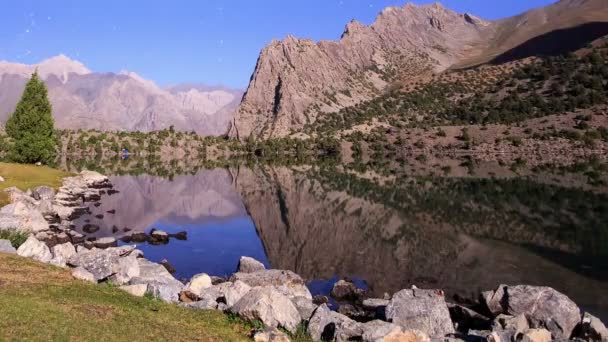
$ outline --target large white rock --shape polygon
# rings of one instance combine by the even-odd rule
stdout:
[[[259,320],[266,326],[275,328],[282,327],[293,333],[296,332],[297,328],[301,321],[301,317],[293,303],[285,296],[272,287],[259,287],[251,290],[234,305],[230,309],[230,311],[249,321]]]
[[[218,299],[223,299],[225,302],[228,308],[232,307],[236,303],[251,290],[250,286],[240,281],[233,282],[227,282],[223,283],[213,286],[212,290],[216,295]]]
[[[148,287],[146,284],[140,284],[136,285],[127,285],[121,286],[118,288],[136,297],[144,297],[147,291]]]
[[[301,277],[293,272],[286,270],[263,270],[255,272],[247,273],[237,272],[231,276],[230,281],[234,282],[239,280],[252,287],[267,286],[271,286],[289,298],[302,297],[312,299],[312,296],[305,283]]]
[[[76,255],[76,250],[72,243],[68,242],[66,243],[54,246],[51,250],[53,257],[51,261],[52,264],[61,267],[66,267],[67,262],[72,256]]]
[[[0,211],[0,217],[5,218],[0,221],[0,229],[15,229],[26,232],[38,233],[39,232],[49,230],[49,224],[44,218],[41,212],[36,209],[34,205],[22,201],[18,201],[5,206]],[[8,227],[8,225],[15,225],[12,227]]]
[[[323,304],[318,307],[309,321],[308,328],[308,333],[314,341],[343,341],[361,339],[365,331],[365,326],[361,323],[355,321],[339,313],[331,311],[326,304]]]
[[[46,244],[38,240],[34,236],[30,236],[17,250],[17,254],[23,257],[31,258],[41,262],[48,263],[52,260],[52,255],[50,250]]]
[[[179,293],[186,287],[171,275],[164,266],[139,257],[138,261],[140,270],[140,275],[131,279],[129,283],[131,285],[146,284],[150,293],[157,298],[169,303],[175,303],[179,301]]]
[[[186,286],[187,289],[198,296],[201,297],[203,293],[203,290],[208,288],[212,286],[212,281],[209,275],[205,273],[201,273],[196,275],[192,277],[190,281]]]
[[[443,338],[445,335],[454,333],[454,328],[445,299],[443,292],[437,290],[405,289],[396,293],[386,307],[386,318],[390,321],[400,326],[406,330],[417,330],[422,331],[433,337],[438,337]]]

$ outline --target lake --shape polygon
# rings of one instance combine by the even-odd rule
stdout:
[[[507,166],[478,162],[473,173],[465,162],[444,161],[450,168],[438,164],[434,167],[408,166],[397,172],[382,174],[369,170],[353,170],[337,165],[292,167],[263,165],[210,168],[164,177],[142,174],[110,177],[118,193],[103,196],[99,206],[90,206],[91,213],[75,222],[79,231],[87,223],[101,226],[92,236],[116,236],[159,229],[170,233],[187,232],[187,240],[172,239],[165,245],[139,244],[148,259],[158,262],[166,258],[175,268],[178,280],[203,272],[217,276],[228,276],[236,270],[240,256],[250,256],[273,268],[292,270],[306,279],[313,294],[327,294],[336,280],[348,277],[378,296],[415,285],[422,288],[440,288],[463,299],[472,298],[481,290],[493,289],[502,284],[526,284],[551,286],[568,295],[582,307],[603,318],[608,318],[608,199],[605,185],[592,184],[584,174],[559,168],[515,172]]]

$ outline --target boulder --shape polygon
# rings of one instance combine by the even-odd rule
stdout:
[[[159,230],[153,229],[150,234],[151,238],[157,241],[162,242],[168,242],[169,240],[169,234],[166,232]]]
[[[61,267],[66,267],[67,262],[70,258],[76,254],[76,250],[74,246],[69,242],[67,242],[62,244],[56,245],[52,247],[51,251],[53,255],[53,259],[51,261],[52,264]]]
[[[256,332],[253,338],[254,342],[291,342],[288,336],[277,328],[268,328],[261,331]]]
[[[521,338],[521,342],[548,342],[552,341],[552,336],[550,332],[548,330],[544,329],[529,329],[529,330],[525,332]]]
[[[7,229],[17,229],[25,232],[36,233],[43,231],[49,230],[49,224],[44,218],[41,212],[37,210],[34,206],[22,201],[18,201],[3,207],[0,210],[0,217],[5,218],[0,223],[0,229],[4,230]]]
[[[466,307],[456,304],[448,304],[451,320],[452,318],[453,323],[457,325],[457,330],[465,333],[470,329],[480,330],[489,329],[491,325],[492,321],[487,317],[476,312]]]
[[[93,283],[97,283],[97,281],[94,275],[93,274],[82,267],[78,267],[72,270],[72,276],[76,279],[85,281]]]
[[[129,256],[132,254],[136,256],[135,247],[133,246],[123,246],[125,247],[111,248],[104,250],[94,248],[90,250],[85,250],[73,256],[68,260],[67,264],[73,267],[82,267],[93,274],[96,280],[99,281],[104,280],[120,271],[119,259]]]
[[[423,332],[415,330],[410,330],[404,331],[401,327],[394,324],[378,320],[365,323],[364,327],[364,331],[362,339],[365,342],[430,342],[430,337]]]
[[[55,196],[55,190],[52,188],[48,186],[39,186],[34,189],[32,195],[33,198],[39,201],[42,200],[53,200]]]
[[[304,297],[294,297],[290,299],[296,307],[300,315],[303,320],[308,321],[318,306],[313,303],[312,300]]]
[[[140,268],[137,256],[136,254],[131,254],[124,257],[119,258],[116,263],[113,267],[114,274],[110,276],[110,280],[117,285],[121,285],[128,284],[132,278],[140,276]]]
[[[104,249],[117,246],[117,240],[113,237],[106,237],[95,240],[94,243],[93,241],[95,247],[102,249]]]
[[[148,287],[144,284],[139,284],[135,285],[124,285],[119,287],[119,289],[128,293],[136,297],[144,297],[147,292]]]
[[[46,263],[50,262],[53,257],[47,245],[42,242],[38,240],[33,236],[31,236],[18,248],[17,253],[20,256],[34,259],[41,262]]]
[[[361,339],[364,333],[365,328],[364,324],[355,321],[339,313],[331,311],[326,304],[322,304],[315,311],[308,324],[308,332],[313,341],[344,341]]]
[[[588,313],[585,313],[582,320],[581,329],[581,338],[590,341],[597,341],[608,342],[608,330],[601,320]]]
[[[243,282],[239,281],[233,282],[227,282],[216,285],[212,287],[212,293],[215,293],[216,299],[224,302],[229,309],[231,307],[243,298],[251,289],[251,287]]]
[[[443,292],[439,290],[405,289],[396,293],[390,301],[386,308],[386,317],[389,321],[398,325],[407,330],[418,330],[423,331],[433,337],[444,337],[445,335],[454,333],[454,328],[445,299]]]
[[[291,332],[295,333],[301,321],[300,315],[297,309],[291,301],[284,295],[272,287],[258,287],[251,290],[235,304],[229,310],[242,318],[251,321],[259,320],[266,326],[275,328],[282,327]]]
[[[155,297],[169,303],[176,303],[179,299],[179,293],[184,289],[184,285],[176,279],[160,264],[154,263],[142,258],[138,258],[137,260],[140,270],[140,275],[131,279],[129,284],[133,285],[144,284],[148,285],[148,291]]]
[[[262,271],[266,269],[264,265],[260,262],[253,258],[245,256],[242,256],[240,259],[238,268],[238,272],[245,273],[251,273],[259,271]]]
[[[340,280],[335,283],[332,289],[330,294],[334,299],[341,300],[347,300],[356,299],[357,295],[357,289],[356,285],[350,282],[344,280]]]
[[[0,240],[0,253],[12,254],[16,254],[17,251],[16,250],[12,245],[10,241],[6,240]]]
[[[500,313],[514,316],[525,314],[531,328],[544,328],[550,331],[554,338],[558,339],[562,338],[567,339],[571,336],[574,329],[580,321],[581,313],[577,305],[565,295],[549,287],[543,287],[523,285],[513,286],[500,285],[498,289],[491,293],[486,293],[484,297],[487,306],[494,313]]]
[[[181,303],[179,304],[180,306],[192,309],[199,310],[214,310],[218,309],[218,304],[214,298],[205,295],[197,301],[196,302],[186,303]]]
[[[527,319],[524,314],[522,314],[515,316],[510,316],[502,314],[495,318],[492,324],[492,331],[509,331],[511,335],[516,336],[522,334],[530,328]]]
[[[196,275],[192,277],[190,281],[186,286],[187,289],[192,292],[198,296],[202,296],[203,290],[208,288],[212,286],[212,282],[210,277],[206,273],[202,273]]]
[[[237,272],[231,276],[230,281],[234,282],[239,280],[252,287],[267,286],[272,286],[285,295],[290,298],[297,297],[303,297],[312,299],[312,296],[301,277],[293,272],[285,270],[263,270],[250,273]]]

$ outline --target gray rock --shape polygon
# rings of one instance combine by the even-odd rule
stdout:
[[[264,270],[251,273],[244,273],[238,272],[231,276],[230,281],[234,282],[239,280],[247,284],[252,287],[265,286],[272,286],[285,295],[290,298],[297,297],[303,297],[312,299],[312,297],[302,278],[293,272],[284,270]]]
[[[234,305],[229,310],[242,318],[251,321],[260,320],[265,326],[278,328],[282,327],[293,333],[296,332],[297,328],[301,321],[300,315],[297,309],[291,301],[285,296],[272,287],[258,287],[251,290]]]
[[[577,305],[565,295],[549,287],[541,287],[524,285],[512,286],[502,285],[490,295],[485,295],[486,304],[492,311],[514,316],[525,314],[532,329],[533,328],[544,328],[550,331],[555,339],[567,339],[571,336],[574,329],[580,321],[581,313]]]
[[[128,293],[136,297],[144,297],[147,292],[148,288],[146,284],[140,284],[136,285],[124,285],[119,287],[119,289]]]
[[[134,246],[123,246],[125,247],[111,248],[104,250],[97,249],[85,250],[73,256],[68,260],[67,264],[73,267],[82,267],[93,274],[96,280],[99,281],[104,280],[113,275],[119,272],[119,259],[131,255],[131,254],[136,255],[135,248]]]
[[[400,326],[406,330],[419,330],[424,332],[433,337],[444,337],[445,335],[454,333],[454,328],[445,299],[443,292],[438,290],[406,289],[398,292],[394,295],[386,309],[386,316],[389,321]]]
[[[253,338],[254,342],[289,342],[291,341],[288,336],[277,328],[266,328],[265,330],[256,332]]]
[[[142,258],[137,259],[140,270],[140,275],[131,279],[129,283],[130,285],[144,284],[148,284],[148,291],[155,297],[169,303],[177,303],[179,300],[179,293],[186,287],[176,279],[160,264],[154,263]]]
[[[362,338],[364,342],[369,342],[384,341],[385,336],[389,335],[402,332],[404,330],[399,326],[394,324],[379,320],[374,320],[364,324],[363,329],[364,330]]]
[[[0,211],[0,217],[6,217],[5,222],[0,222],[0,229],[6,229],[11,228],[20,230],[26,232],[37,233],[43,231],[49,230],[49,224],[44,218],[41,212],[36,209],[33,205],[22,201],[18,201],[5,206]],[[4,227],[8,224],[15,225],[11,227]]]
[[[344,280],[340,280],[335,283],[331,291],[330,295],[335,299],[339,300],[348,299],[352,299],[356,298],[357,294],[357,287],[351,282],[349,282]]]
[[[72,276],[76,279],[85,281],[93,283],[97,283],[97,281],[92,273],[88,271],[82,267],[76,267],[72,272]]]
[[[264,265],[260,262],[253,258],[245,256],[242,256],[240,259],[238,268],[238,272],[245,273],[251,273],[264,270],[266,269]]]
[[[370,310],[375,310],[380,308],[384,308],[388,305],[390,301],[385,299],[368,298],[362,301],[362,305],[365,309]]]
[[[493,323],[492,330],[497,331],[510,331],[513,336],[517,336],[518,334],[522,334],[530,328],[525,314],[521,314],[516,316],[512,316],[501,314],[494,319]]]
[[[113,237],[104,237],[93,241],[95,247],[102,249],[113,247],[117,247],[117,240]]]
[[[582,324],[582,336],[579,337],[589,341],[597,341],[608,342],[608,330],[601,320],[586,312],[583,317]]]
[[[33,190],[32,195],[33,198],[39,201],[42,200],[53,200],[55,196],[55,191],[53,188],[46,186],[39,186]]]
[[[488,329],[491,325],[492,321],[487,317],[472,310],[466,307],[456,304],[450,304],[452,303],[448,304],[447,303],[450,314],[451,319],[456,326],[458,331],[464,332],[466,333],[469,329],[473,329],[478,330]]]
[[[0,212],[0,230],[6,231],[7,230],[19,230],[22,224],[22,221],[20,217],[13,215],[1,214]]]
[[[227,306],[229,308],[236,304],[240,300],[251,290],[250,286],[241,281],[236,281],[234,282],[227,282],[223,283],[213,286],[212,292],[215,293],[217,299],[224,302]]]
[[[315,311],[308,324],[308,333],[314,341],[343,341],[361,339],[365,331],[365,326],[339,313],[331,311],[326,304],[322,304]]]
[[[0,240],[0,253],[12,254],[16,254],[17,251],[16,250],[12,245],[10,241],[6,240]]]
[[[199,310],[215,310],[218,308],[218,304],[216,300],[212,297],[207,295],[203,295],[200,299],[199,301],[190,303],[181,303],[179,304],[180,306],[192,309]]]
[[[50,263],[59,267],[66,267],[67,262],[72,256],[76,255],[76,250],[74,246],[70,242],[66,242],[66,243],[54,246],[51,250],[53,258]]]
[[[552,335],[548,330],[544,329],[529,329],[529,330],[525,332],[521,338],[521,342],[548,342],[552,341]]]
[[[33,236],[31,236],[18,248],[17,253],[18,255],[24,257],[31,258],[40,262],[47,263],[51,261],[52,257],[51,251],[49,249],[44,243],[38,240]]]
[[[124,257],[119,258],[114,268],[115,273],[109,277],[115,285],[123,285],[129,283],[132,278],[140,276],[140,268],[137,256],[135,254],[131,254],[131,255]]]
[[[293,302],[297,309],[300,314],[301,318],[306,321],[308,321],[318,306],[313,303],[312,300],[304,297],[295,297],[290,299]]]
[[[52,216],[56,215],[52,201],[44,199],[45,200],[40,200],[40,201],[37,206],[38,211],[42,213],[43,216],[48,215]]]

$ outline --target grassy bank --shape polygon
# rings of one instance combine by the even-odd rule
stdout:
[[[3,206],[9,203],[9,195],[2,190],[11,187],[16,187],[22,190],[32,189],[38,186],[45,185],[57,188],[61,186],[63,178],[68,176],[71,174],[45,166],[39,166],[24,164],[0,163],[0,175],[4,178],[5,182],[0,182],[0,206]]]
[[[96,285],[73,280],[68,271],[15,256],[0,254],[0,340],[63,341],[87,341],[91,340],[128,341],[174,340],[179,341],[247,341],[251,329],[219,312],[188,310],[149,299],[133,297],[113,287]]]

